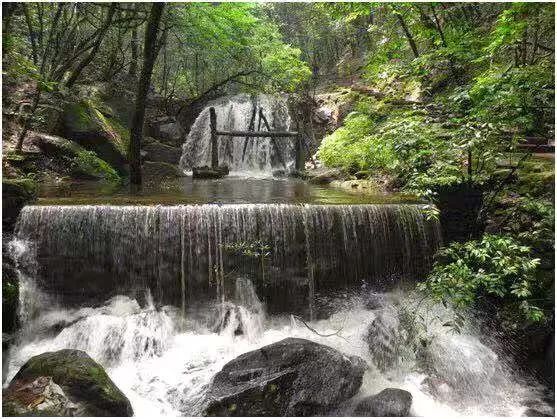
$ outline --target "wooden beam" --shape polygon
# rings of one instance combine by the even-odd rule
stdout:
[[[262,131],[216,131],[216,135],[219,135],[233,137],[269,137],[273,138],[286,137],[296,137],[298,134],[298,132],[290,131],[278,131],[274,132]]]

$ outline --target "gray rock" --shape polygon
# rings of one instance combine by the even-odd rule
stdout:
[[[382,417],[404,417],[409,416],[410,409],[412,404],[412,395],[407,391],[394,388],[388,388],[375,395],[366,398],[359,402],[353,414],[355,416]]]
[[[223,177],[229,174],[229,170],[228,166],[219,166],[214,169],[208,166],[203,166],[201,167],[194,167],[192,170],[192,177],[196,179],[218,179]]]
[[[325,414],[342,402],[355,395],[361,385],[364,372],[367,366],[361,358],[345,355],[330,347],[303,339],[288,338],[240,356],[227,364],[223,368],[213,379],[207,393],[207,404],[203,413],[207,416],[304,416]]]
[[[181,149],[178,147],[174,147],[166,145],[157,141],[152,141],[142,147],[142,151],[145,152],[144,156],[144,160],[147,161],[163,162],[176,165],[178,164],[181,156]]]
[[[168,117],[160,118],[150,123],[148,129],[149,135],[157,140],[174,146],[178,146],[184,142],[186,134],[185,130],[182,127],[174,118]]]
[[[125,154],[125,146],[123,138],[118,134],[108,119],[104,117],[102,112],[97,108],[91,105],[86,99],[85,101],[71,102],[65,105],[61,125],[61,133],[63,137],[75,142],[88,150],[94,151],[98,157],[105,161],[115,168],[121,174],[126,174],[128,169]]]
[[[323,168],[321,169],[313,170],[308,172],[309,182],[316,184],[326,184],[330,183],[335,180],[343,179],[343,173],[338,169],[327,169]]]
[[[391,368],[399,362],[399,348],[398,335],[399,321],[393,309],[389,307],[385,307],[375,312],[376,316],[369,325],[365,339],[374,363],[378,369],[384,372]]]
[[[145,177],[151,179],[174,178],[178,178],[183,176],[183,174],[177,166],[168,163],[162,162],[157,162],[145,161],[142,166],[142,170]]]

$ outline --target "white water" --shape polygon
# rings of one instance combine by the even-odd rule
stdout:
[[[210,165],[211,159],[211,140],[209,118],[209,108],[214,106],[217,116],[217,129],[225,131],[244,131],[248,130],[254,106],[258,109],[262,109],[272,130],[281,131],[291,130],[291,122],[286,101],[283,97],[260,94],[253,97],[242,94],[223,98],[207,106],[200,114],[192,126],[183,148],[180,166],[186,173],[190,172],[192,167]],[[269,177],[274,169],[284,169],[269,138],[250,138],[247,143],[246,151],[244,156],[244,145],[245,139],[241,137],[220,137],[218,146],[219,164],[228,166],[234,176]],[[283,139],[276,140],[288,169],[293,167],[293,145],[291,141]],[[258,127],[258,116],[256,116],[254,130],[267,131],[263,123]]]
[[[195,415],[200,413],[205,387],[224,364],[241,354],[288,337],[306,338],[331,346],[345,353],[362,357],[371,366],[364,376],[362,387],[353,400],[376,393],[387,387],[398,387],[410,391],[413,396],[412,415],[442,417],[462,415],[520,415],[526,408],[521,404],[524,399],[539,399],[539,388],[521,382],[507,365],[490,349],[482,343],[469,324],[461,334],[454,334],[449,327],[442,325],[451,313],[443,307],[419,304],[416,298],[402,294],[387,294],[380,296],[388,303],[369,309],[364,296],[346,298],[330,318],[309,323],[311,327],[323,334],[339,333],[330,337],[319,337],[294,317],[267,317],[250,281],[242,279],[237,282],[235,300],[205,306],[205,311],[182,318],[178,309],[171,307],[155,308],[148,294],[143,308],[130,297],[116,296],[101,307],[66,310],[52,307],[27,324],[26,330],[35,330],[35,334],[26,334],[21,343],[12,348],[9,361],[8,381],[15,374],[20,366],[32,356],[45,352],[68,348],[82,349],[105,367],[110,376],[130,400],[136,415]],[[389,318],[396,317],[397,327],[388,344],[391,348],[403,341],[408,342],[408,331],[417,329],[419,338],[430,339],[429,351],[433,373],[417,366],[417,359],[408,352],[383,374],[376,368],[365,338],[370,323],[382,313],[388,313]],[[435,396],[423,383],[428,374],[437,376],[441,383]],[[233,308],[226,324],[218,331],[213,330],[215,322],[220,323],[223,305]],[[340,413],[350,411],[348,404],[339,408]],[[415,315],[409,327],[407,313]],[[241,324],[243,334],[237,334],[237,327]],[[57,322],[63,322],[63,327],[52,327]],[[415,321],[419,314],[424,320]]]

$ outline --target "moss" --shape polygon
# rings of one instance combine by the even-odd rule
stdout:
[[[534,197],[546,197],[550,198],[554,196],[554,182],[555,174],[553,161],[547,159],[534,157],[524,162],[522,166],[518,171],[517,177],[517,181],[513,189],[514,189],[521,195],[528,195]]]
[[[73,167],[72,172],[77,176],[81,176],[102,179],[115,183],[120,183],[121,179],[117,172],[106,162],[99,158],[93,151],[80,150],[73,159]]]
[[[65,393],[75,402],[84,403],[86,410],[86,416],[132,416],[133,412],[130,404],[125,396],[112,381],[102,367],[82,351],[65,349],[60,351],[43,353],[30,359],[17,373],[13,380],[28,379],[33,379],[40,376],[50,376],[55,383],[61,386]]]
[[[65,124],[74,131],[79,132],[84,132],[94,130],[98,128],[98,122],[96,121],[91,113],[91,107],[87,101],[76,102],[67,104],[64,110]]]
[[[108,118],[103,112],[103,107],[95,104],[93,100],[87,99],[83,99],[77,102],[67,104],[64,110],[64,127],[63,131],[64,136],[78,143],[88,149],[96,152],[103,160],[107,161],[120,170],[125,161],[125,156],[129,140],[129,133],[116,118]]]

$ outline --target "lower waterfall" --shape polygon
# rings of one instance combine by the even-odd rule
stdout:
[[[539,412],[553,413],[543,388],[515,368],[495,336],[482,332],[471,314],[458,334],[451,328],[452,308],[436,304],[398,286],[421,278],[431,264],[434,251],[441,245],[438,222],[428,219],[420,205],[303,205],[253,204],[248,205],[136,206],[28,206],[22,210],[10,248],[19,272],[22,328],[8,355],[6,384],[32,355],[67,348],[82,349],[102,365],[131,402],[136,415],[201,415],[208,383],[227,362],[244,353],[288,337],[306,338],[362,358],[369,364],[357,395],[328,414],[349,415],[355,401],[389,387],[401,388],[413,393],[412,416],[502,415],[520,415],[533,405]]]
[[[308,311],[315,295],[327,291],[365,284],[386,289],[403,280],[415,280],[425,273],[440,242],[439,225],[434,221],[428,221],[421,205],[323,205],[247,204],[239,205],[144,206],[28,206],[23,209],[16,230],[16,239],[20,247],[27,243],[27,252],[20,250],[16,256],[23,274],[34,276],[40,289],[67,304],[103,301],[116,293],[137,296],[150,289],[156,303],[185,307],[204,298],[221,298],[234,292],[234,284],[228,279],[243,276],[254,279],[258,292],[271,312],[281,312],[287,302],[291,310]]]

